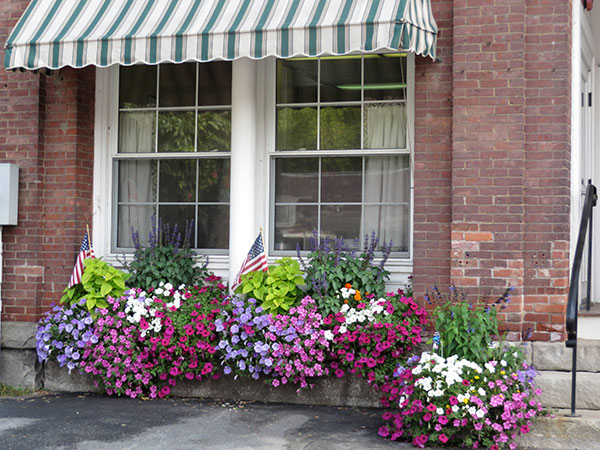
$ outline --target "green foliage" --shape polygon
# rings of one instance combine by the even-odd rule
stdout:
[[[151,218],[153,225],[149,233],[149,246],[145,248],[141,246],[137,232],[132,229],[132,238],[136,249],[131,262],[123,262],[127,269],[132,275],[127,282],[128,286],[147,290],[151,288],[156,289],[161,281],[168,282],[177,287],[183,284],[189,287],[202,284],[202,280],[208,276],[207,261],[197,267],[197,257],[190,247],[190,238],[193,228],[193,222],[187,223],[185,240],[182,241],[177,225],[171,229],[169,225],[159,220],[158,228],[155,224],[155,217]]]
[[[389,278],[390,273],[384,267],[392,248],[392,244],[387,245],[383,244],[382,260],[378,263],[374,262],[376,251],[379,247],[379,240],[374,233],[365,236],[362,252],[346,248],[342,239],[336,239],[332,247],[326,239],[321,245],[316,246],[316,235],[313,239],[313,250],[308,254],[306,264],[298,251],[298,257],[302,264],[306,275],[307,288],[305,293],[316,300],[319,310],[324,316],[337,313],[342,305],[342,300],[339,295],[341,288],[348,283],[364,297],[373,294],[376,298],[385,296],[385,283]]]
[[[436,288],[434,292],[435,298],[445,300],[443,304],[436,307],[433,312],[436,329],[440,336],[442,356],[457,355],[461,358],[482,364],[493,358],[495,345],[494,340],[499,341],[499,320],[497,314],[497,306],[503,309],[510,300],[510,287],[505,291],[499,299],[492,303],[488,303],[485,299],[474,302],[469,302],[464,294],[452,286],[450,298],[444,298]]]
[[[270,267],[268,272],[258,271],[252,272],[242,275],[240,285],[237,289],[235,293],[246,294],[258,300],[263,309],[275,315],[279,313],[286,313],[296,302],[300,291],[296,286],[305,284],[298,262],[289,257],[285,257],[278,260]]]
[[[86,306],[89,311],[93,311],[97,308],[106,308],[108,305],[106,301],[107,295],[116,298],[122,296],[126,288],[125,283],[130,275],[111,266],[107,263],[99,259],[93,258],[89,258],[84,261],[84,271],[82,277],[81,283],[77,284],[70,288],[66,288],[59,303],[67,303],[70,305],[74,305],[84,298],[86,299]]]

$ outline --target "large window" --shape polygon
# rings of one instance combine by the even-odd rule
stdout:
[[[185,231],[186,223],[193,223],[192,244],[197,249],[210,249],[211,253],[225,253],[229,242],[230,153],[231,137],[231,62],[212,62],[203,64],[191,63],[154,66],[140,65],[121,68],[119,78],[119,116],[118,151],[114,158],[115,188],[114,235],[113,247],[125,249],[132,247],[130,232],[132,226],[139,230],[141,238],[146,236],[153,221],[163,220]]]
[[[407,58],[405,54],[378,55],[289,59],[277,61],[276,90],[276,144],[271,156],[273,192],[272,231],[272,250],[294,250],[298,242],[302,250],[308,250],[313,231],[317,230],[320,238],[340,236],[349,244],[374,230],[383,242],[393,241],[393,250],[397,256],[408,255],[409,247],[410,185],[410,151],[407,136]]]

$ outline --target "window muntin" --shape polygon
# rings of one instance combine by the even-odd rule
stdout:
[[[114,247],[123,249],[132,247],[130,232],[131,225],[139,230],[141,239],[147,236],[152,216],[185,230],[186,219],[195,221],[192,244],[195,248],[208,250],[212,253],[226,253],[229,241],[229,211],[231,124],[231,62],[213,62],[200,64],[194,63],[122,67],[120,71],[120,81],[118,151],[115,157],[116,210]]]
[[[276,136],[275,151],[271,152],[273,180],[272,247],[273,251],[291,251],[299,243],[302,250],[309,250],[313,228],[318,230],[320,238],[341,236],[349,243],[375,230],[382,240],[392,241],[396,257],[408,256],[410,223],[410,153],[407,142],[407,59],[405,54],[394,54],[278,60],[276,81]]]

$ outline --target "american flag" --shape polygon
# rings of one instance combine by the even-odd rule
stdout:
[[[264,271],[268,271],[268,266],[261,233],[259,233],[250,250],[236,278],[231,286],[231,290],[234,292],[241,283],[241,276],[247,273],[260,270]]]
[[[84,260],[88,258],[95,258],[94,252],[89,243],[88,234],[87,231],[84,236],[70,280],[68,285],[68,289],[77,284],[81,282],[82,276],[84,269]]]

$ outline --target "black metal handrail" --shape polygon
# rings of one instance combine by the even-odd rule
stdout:
[[[575,416],[576,383],[577,359],[577,329],[579,302],[579,281],[585,243],[587,234],[589,239],[588,246],[588,265],[587,298],[589,304],[591,296],[592,241],[593,229],[592,212],[597,202],[597,191],[595,186],[589,181],[585,195],[584,205],[581,218],[571,273],[566,316],[566,326],[567,336],[566,347],[573,348],[572,361],[572,372],[571,415]]]

